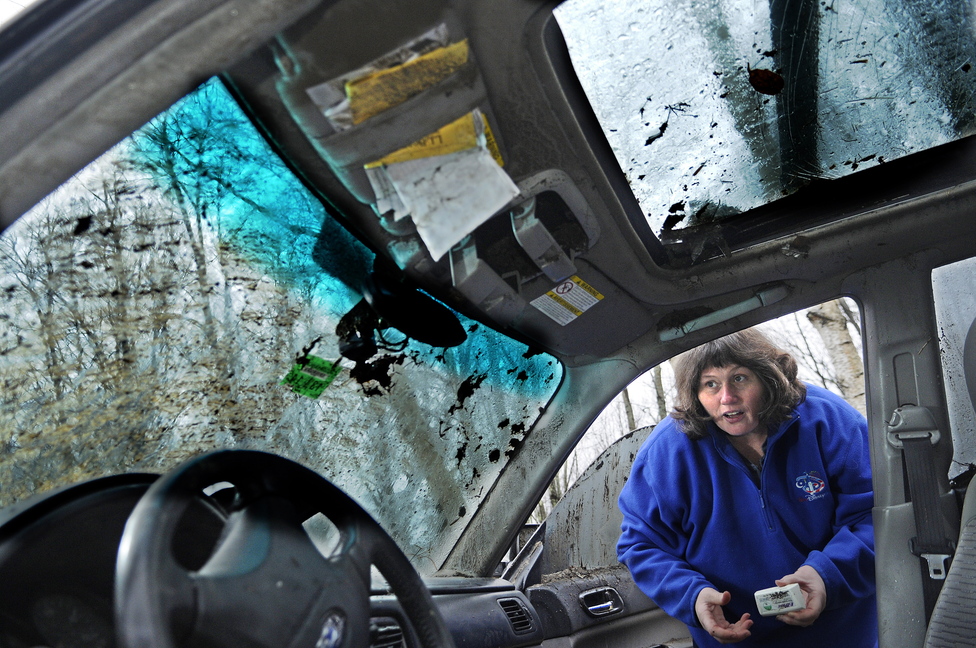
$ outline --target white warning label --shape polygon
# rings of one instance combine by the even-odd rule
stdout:
[[[531,302],[534,307],[561,325],[565,326],[580,316],[587,310],[604,298],[602,294],[577,276],[573,276]]]

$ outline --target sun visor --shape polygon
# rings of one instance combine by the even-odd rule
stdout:
[[[441,23],[359,67],[326,79],[314,65],[303,65],[303,52],[293,46],[280,49],[278,65],[283,74],[277,88],[289,110],[334,174],[358,201],[370,206],[393,230],[414,229],[435,262],[518,195],[519,189],[505,171],[502,152],[492,128],[485,88],[467,38]],[[399,223],[407,218],[412,225]]]
[[[346,14],[337,9],[331,20],[314,21],[281,35],[273,49],[280,75],[275,88],[297,124],[334,175],[357,201],[370,207],[387,238],[374,240],[400,269],[459,296],[500,325],[519,327],[521,321],[539,319],[562,326],[576,323],[590,307],[584,287],[552,297],[554,289],[586,284],[577,263],[601,237],[597,218],[573,180],[563,170],[533,168],[507,155],[500,114],[493,111],[484,82],[489,69],[480,67],[475,53],[493,50],[470,39],[447,5],[429,5],[421,17],[410,12],[382,11],[377,1],[350,4]],[[371,47],[359,60],[347,59],[350,51],[359,51],[363,42]],[[579,305],[571,299],[578,293],[583,301]]]

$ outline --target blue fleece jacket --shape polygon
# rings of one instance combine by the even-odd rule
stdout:
[[[618,543],[618,559],[628,567],[639,587],[669,614],[687,624],[698,647],[719,645],[700,627],[693,605],[705,586],[732,593],[725,617],[735,620],[748,611],[754,621],[750,637],[737,646],[780,645],[796,648],[838,645],[853,648],[876,646],[877,640],[872,512],[873,499],[866,420],[853,407],[827,390],[809,385],[807,399],[796,408],[792,417],[768,435],[765,459],[757,482],[747,463],[729,443],[725,434],[711,423],[709,438],[691,441],[670,416],[660,423],[639,450],[618,502],[623,515],[622,533]],[[826,584],[827,608],[811,627],[799,628],[758,614],[753,592],[775,586],[774,581],[792,573],[805,564],[815,568]]]

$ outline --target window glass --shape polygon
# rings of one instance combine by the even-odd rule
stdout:
[[[970,259],[934,269],[932,275],[934,301],[939,334],[940,354],[954,451],[950,477],[958,477],[976,464],[976,441],[970,432],[976,428],[976,415],[973,398],[976,393],[976,384],[969,385],[969,381],[973,379],[966,370],[968,348],[970,366],[976,368],[976,335],[972,331],[976,310],[976,299],[972,287],[976,281],[976,259]]]
[[[906,3],[883,0],[832,0],[825,2],[710,0],[651,0],[639,3],[568,0],[555,11],[579,78],[653,231],[661,236],[674,229],[720,220],[792,193],[813,180],[836,178],[974,133],[976,47],[970,3],[960,0]]]
[[[590,427],[578,446],[552,482],[533,514],[532,523],[545,523],[546,553],[541,560],[544,575],[571,569],[600,569],[617,565],[615,549],[622,517],[617,507],[617,496],[629,476],[634,457],[654,426],[674,409],[676,396],[675,379],[671,364],[665,363],[649,370],[639,377],[608,405]],[[854,300],[844,298],[827,302],[757,326],[777,347],[786,351],[797,361],[799,378],[807,383],[828,389],[840,395],[864,415],[866,410],[860,312]],[[584,538],[571,530],[578,528],[589,529]]]
[[[0,291],[5,305],[0,320],[0,411],[5,425],[0,445],[0,507],[63,484],[123,471],[163,472],[201,451],[228,447],[266,450],[295,459],[331,479],[366,507],[424,572],[436,569],[532,426],[561,380],[561,366],[550,356],[539,354],[479,323],[461,318],[468,339],[457,348],[431,348],[386,328],[378,355],[357,364],[339,357],[338,322],[360,300],[359,287],[372,266],[373,254],[336,223],[262,140],[220,84],[212,81],[110,151],[0,236]]]

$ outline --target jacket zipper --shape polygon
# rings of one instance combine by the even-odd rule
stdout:
[[[759,497],[764,519],[765,519],[768,531],[774,531],[774,526],[772,522],[770,513],[766,506],[765,495],[763,485],[764,484],[763,475],[765,471],[765,460],[760,470],[759,479],[760,483],[758,491]]]

